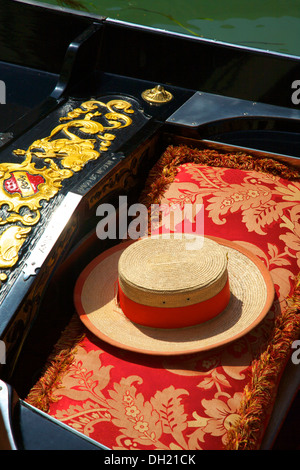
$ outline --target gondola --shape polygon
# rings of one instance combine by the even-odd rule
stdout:
[[[66,409],[52,412],[42,402],[61,389],[54,383],[59,373],[53,375],[49,394],[45,394],[45,368],[53,367],[53,350],[60,344],[74,317],[73,292],[79,275],[94,258],[121,240],[96,236],[101,204],[120,210],[119,202],[125,200],[128,205],[137,203],[147,188],[156,204],[158,200],[149,189],[149,177],[156,171],[156,196],[164,184],[174,180],[180,154],[185,148],[181,162],[187,172],[194,161],[186,149],[193,149],[200,163],[217,167],[216,163],[199,160],[200,154],[212,159],[230,156],[226,168],[266,175],[251,184],[253,198],[258,187],[284,180],[276,202],[269,203],[265,216],[271,218],[277,204],[282,204],[283,212],[266,224],[273,265],[265,252],[259,254],[277,274],[289,268],[288,283],[292,289],[292,274],[296,277],[299,241],[297,207],[289,205],[298,199],[294,187],[299,182],[300,160],[300,58],[294,56],[228,44],[151,28],[64,8],[22,1],[1,0],[0,9],[0,140],[1,199],[0,240],[0,347],[0,448],[18,450],[87,450],[142,449],[167,450],[183,451],[226,446],[225,436],[217,437],[209,427],[214,414],[202,415],[196,410],[183,422],[183,398],[175,393],[180,389],[185,397],[190,393],[182,388],[186,377],[195,376],[199,393],[211,393],[216,385],[223,406],[232,393],[229,377],[239,383],[239,394],[248,386],[245,365],[233,355],[235,371],[226,376],[226,366],[215,375],[215,382],[209,382],[207,370],[192,368],[194,354],[180,356],[180,373],[172,362],[172,354],[167,357],[168,373],[176,378],[178,387],[173,394],[181,421],[165,430],[166,440],[161,448],[154,445],[154,431],[144,440],[124,431],[114,444],[94,437],[92,429],[95,424],[86,417],[90,432],[83,432],[84,421],[67,420]],[[242,443],[261,449],[272,449],[299,389],[299,321],[294,319],[286,348],[275,376],[270,381],[278,380],[278,388],[271,390],[268,404],[271,410],[263,425],[263,436],[247,436]],[[288,245],[284,253],[275,252],[271,234],[276,225],[288,229],[295,245]],[[124,350],[110,344],[107,351],[120,362],[103,365],[103,379],[108,381],[110,369],[126,368]],[[133,364],[147,368],[138,385],[146,381],[150,355],[128,351]],[[94,407],[98,427],[107,426],[108,418]],[[145,402],[158,404],[161,391],[150,397],[144,397]],[[189,433],[173,439],[180,427],[189,426]],[[106,408],[117,392],[110,390],[105,397]],[[85,405],[72,401],[73,410],[83,411]],[[131,367],[125,374],[135,376],[142,372]],[[136,418],[137,408],[131,407],[131,425]],[[212,179],[211,184],[219,194],[218,180]],[[225,208],[218,226],[224,226]],[[294,218],[287,219],[286,210],[294,213]],[[244,166],[239,166],[235,157],[242,158]],[[99,351],[105,351],[105,341],[99,345]],[[229,239],[239,240],[238,234],[234,233]],[[216,444],[204,444],[209,437]],[[193,430],[194,441],[187,445]],[[244,244],[250,247],[250,239],[244,239]],[[256,204],[257,218],[262,216]],[[263,394],[269,394],[268,383]],[[164,167],[160,156],[168,162]],[[110,413],[117,409],[111,404]],[[262,223],[257,230],[264,231]]]

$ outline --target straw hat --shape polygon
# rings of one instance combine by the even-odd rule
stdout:
[[[98,256],[83,270],[76,283],[74,294],[75,307],[82,321],[95,335],[111,344],[124,349],[153,355],[171,355],[184,354],[206,350],[223,345],[246,334],[262,320],[271,307],[274,297],[274,287],[269,272],[261,261],[242,247],[232,242],[214,237],[204,237],[193,236],[197,243],[194,250],[188,244],[191,240],[188,235],[183,235],[179,238],[157,236],[121,243]]]

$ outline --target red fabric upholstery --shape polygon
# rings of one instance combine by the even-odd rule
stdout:
[[[61,376],[61,385],[51,390],[52,398],[48,413],[75,429],[113,449],[222,449],[228,443],[230,426],[239,422],[241,401],[246,387],[253,377],[252,361],[265,351],[274,326],[274,320],[286,309],[286,299],[293,291],[294,277],[298,275],[300,264],[300,183],[261,172],[221,168],[192,163],[178,165],[176,178],[167,188],[161,201],[167,211],[172,204],[194,203],[204,204],[204,233],[230,240],[242,245],[259,257],[269,269],[275,285],[276,295],[272,309],[262,323],[244,337],[221,348],[207,352],[179,357],[153,357],[123,351],[101,341],[88,331],[76,347],[72,364]],[[264,432],[275,396],[265,397],[264,414],[260,417],[259,428],[260,432],[255,443],[257,447]],[[278,383],[282,369],[275,372]],[[276,382],[271,390],[276,393]]]

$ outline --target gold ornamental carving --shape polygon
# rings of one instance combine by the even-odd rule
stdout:
[[[106,103],[96,100],[85,101],[80,106],[68,112],[66,116],[60,118],[60,124],[55,127],[48,136],[34,141],[27,150],[17,149],[13,153],[24,158],[22,163],[0,163],[0,207],[1,211],[0,224],[5,229],[0,232],[0,269],[12,268],[18,261],[21,248],[31,231],[31,227],[36,225],[41,217],[40,209],[42,200],[48,201],[60,191],[64,180],[70,178],[76,173],[82,170],[87,163],[93,160],[97,160],[103,152],[107,151],[116,137],[115,132],[132,124],[132,116],[134,112],[130,103],[124,100],[114,99]],[[7,279],[7,275],[1,271],[0,280],[3,281]],[[35,164],[40,160],[45,164],[41,167]]]

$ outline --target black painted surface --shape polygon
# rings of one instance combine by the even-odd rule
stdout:
[[[108,159],[118,155],[115,167],[119,164],[120,152],[124,157],[164,127],[187,136],[192,127],[187,123],[174,125],[166,120],[199,91],[239,99],[259,102],[299,110],[291,101],[293,81],[300,79],[300,61],[296,58],[220,44],[198,38],[191,38],[86,15],[74,14],[60,9],[39,7],[16,1],[0,0],[0,79],[6,82],[6,104],[0,104],[0,143],[4,144],[0,149],[0,162],[22,161],[11,153],[17,148],[26,149],[34,140],[47,136],[69,105],[78,106],[81,101],[108,96],[120,96],[132,101],[141,113],[134,127],[122,135],[118,144],[109,151]],[[295,126],[295,121],[277,121],[262,121],[257,117],[251,121],[244,119],[224,119],[221,126],[213,122],[203,122],[193,129],[193,137],[212,138],[219,141],[296,155],[300,156],[299,132]],[[89,448],[92,444],[75,436],[21,403],[16,419],[21,428],[20,447],[28,449]],[[15,290],[11,290],[0,310],[3,334],[7,326],[11,326],[12,355],[17,357],[26,341],[27,328],[21,319],[16,319],[16,308],[39,278],[32,277],[27,281],[19,277]],[[161,107],[148,105],[141,98],[141,92],[157,84],[162,84],[173,93],[174,99],[168,104]],[[84,196],[81,185],[102,166],[102,162],[92,162],[71,181],[65,181],[62,196],[72,189]],[[43,207],[45,221],[56,209],[57,199]],[[185,108],[186,115],[193,122],[193,108]],[[43,230],[35,230],[36,240]],[[24,248],[31,251],[32,245],[26,244]],[[22,274],[21,261],[17,267]],[[29,315],[32,304],[27,305]]]

